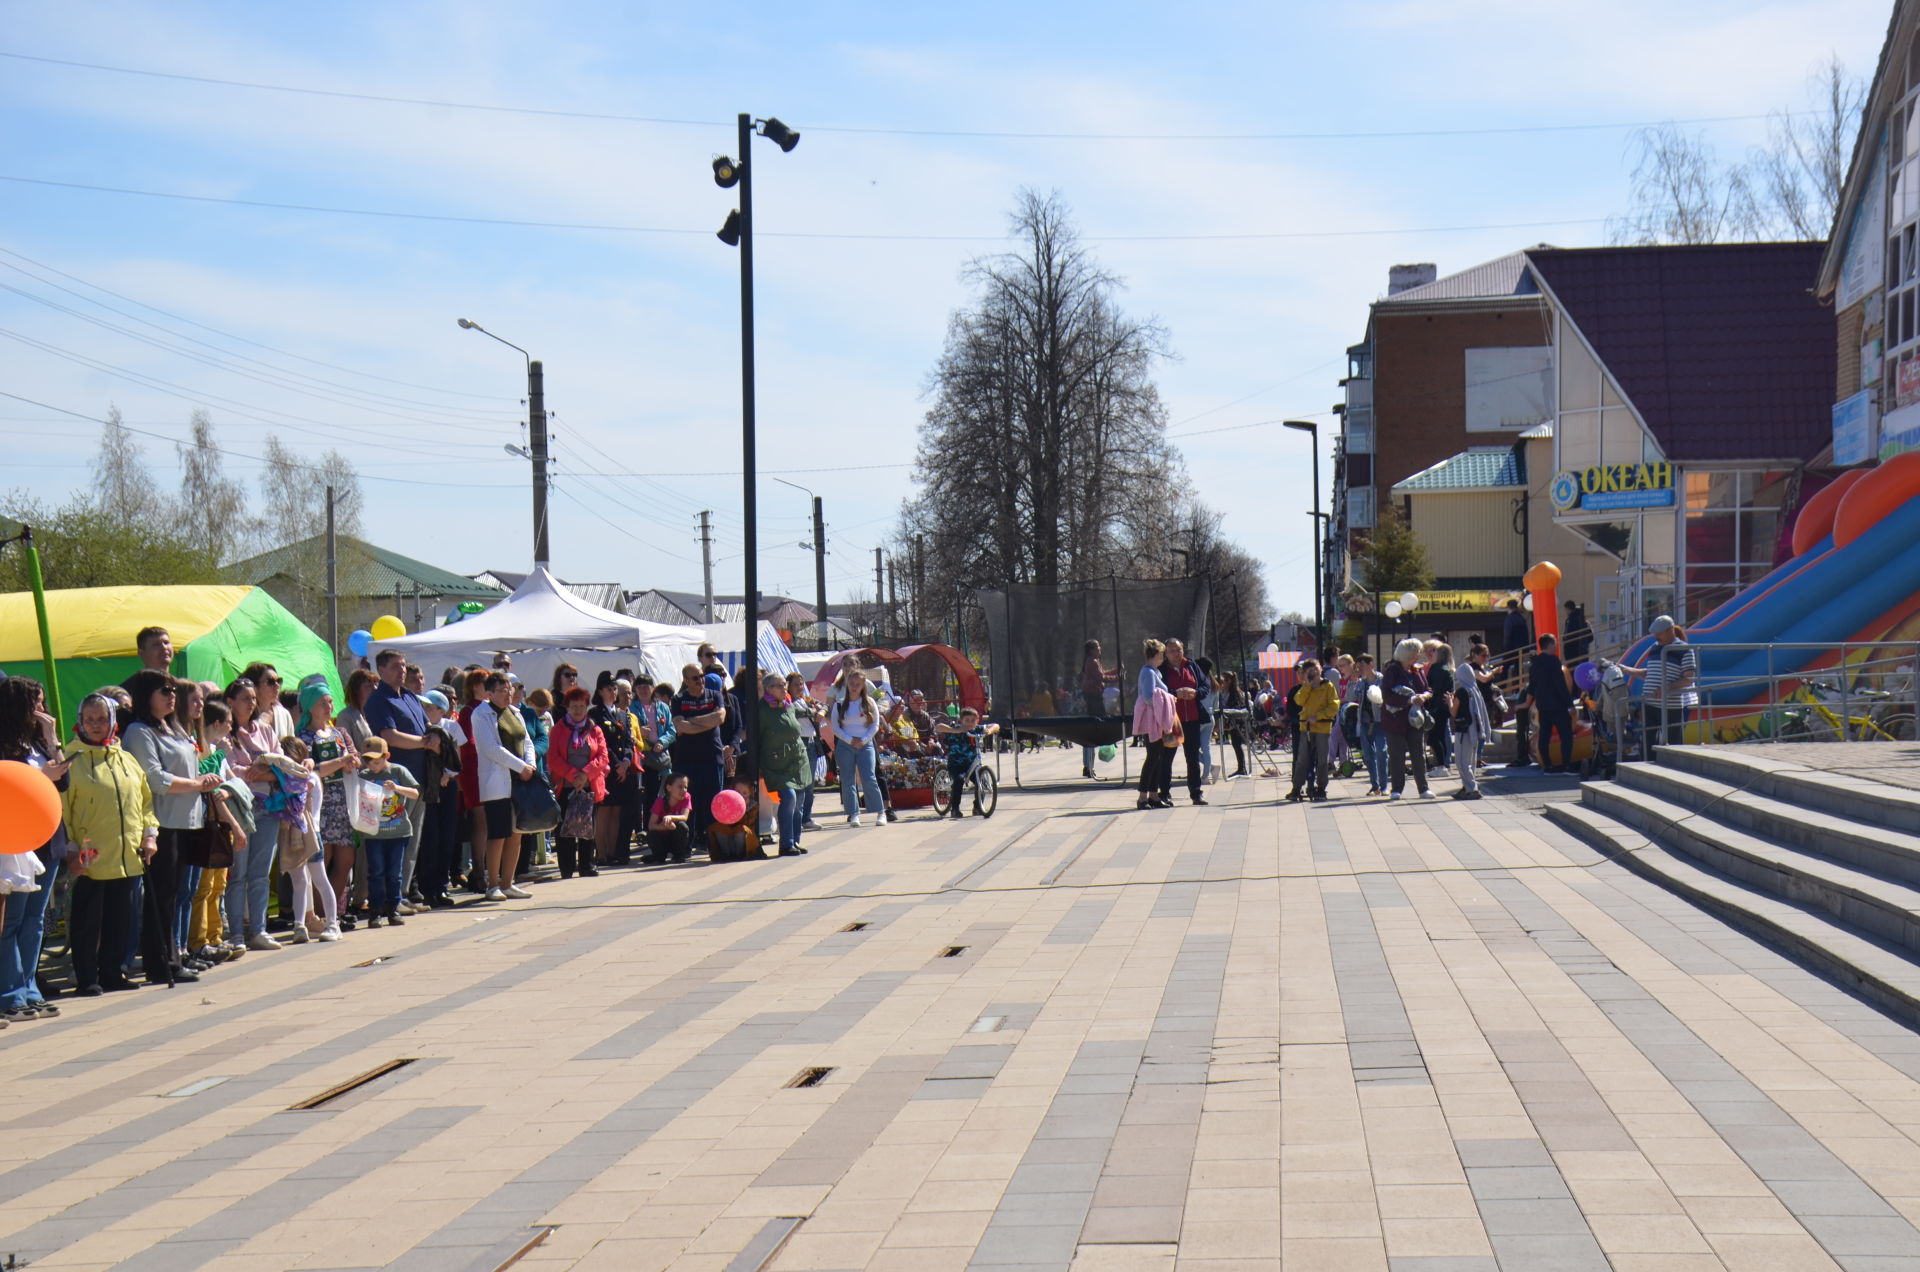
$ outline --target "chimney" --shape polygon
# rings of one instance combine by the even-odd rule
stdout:
[[[1388,296],[1394,296],[1410,289],[1434,282],[1437,277],[1437,267],[1434,263],[1398,264],[1390,267]]]

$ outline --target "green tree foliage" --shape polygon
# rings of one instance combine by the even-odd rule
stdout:
[[[1425,546],[1393,506],[1389,504],[1383,507],[1365,546],[1357,555],[1359,581],[1366,591],[1392,597],[1406,591],[1417,592],[1433,588],[1434,576]]]

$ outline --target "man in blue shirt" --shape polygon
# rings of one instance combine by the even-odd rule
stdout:
[[[392,760],[412,774],[416,788],[424,790],[427,764],[426,740],[427,722],[423,702],[404,689],[403,680],[407,665],[404,653],[389,649],[377,654],[375,666],[380,681],[368,698],[363,710],[370,731],[387,742]],[[429,904],[445,890],[447,862],[429,861],[424,871],[418,870],[426,800],[410,800],[406,805],[411,828],[404,854],[402,873],[402,912],[411,914],[416,910],[405,901],[414,891],[416,872],[423,885],[424,900]]]

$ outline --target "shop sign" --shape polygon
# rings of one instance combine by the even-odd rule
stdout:
[[[1556,474],[1550,488],[1553,505],[1559,511],[1603,511],[1671,506],[1674,501],[1674,472],[1671,462],[1598,465],[1579,470],[1564,470]]]
[[[1832,441],[1833,463],[1842,466],[1864,463],[1875,454],[1873,422],[1870,390],[1863,390],[1832,406]]]
[[[1920,359],[1909,356],[1898,364],[1896,384],[1896,405],[1905,406],[1920,400]]]

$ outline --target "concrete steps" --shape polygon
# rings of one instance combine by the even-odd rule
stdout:
[[[1908,954],[1864,936],[1808,908],[1771,896],[1697,865],[1684,855],[1671,852],[1634,828],[1583,805],[1557,803],[1546,810],[1548,818],[1613,859],[1784,952],[1792,958],[1860,996],[1911,1027],[1920,1027],[1920,972]]]
[[[1584,783],[1580,805],[1552,805],[1545,815],[1601,852],[1763,939],[1912,1024],[1920,1025],[1920,792],[1808,769],[1749,748],[1660,747],[1655,764],[1622,764],[1614,781]]]

